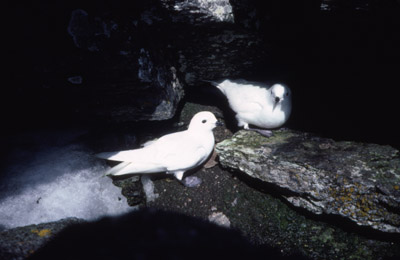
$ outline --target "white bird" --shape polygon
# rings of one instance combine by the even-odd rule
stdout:
[[[187,130],[165,135],[155,141],[149,142],[142,148],[138,149],[113,152],[108,152],[97,154],[97,157],[109,160],[117,161],[121,161],[121,163],[107,171],[106,175],[118,176],[129,174],[143,174],[161,172],[165,172],[170,174],[174,174],[177,179],[181,181],[184,173],[189,170],[198,166],[205,162],[213,150],[215,141],[212,130],[219,124],[213,113],[206,111],[202,111],[193,116]]]
[[[260,83],[249,82],[244,80],[236,80],[234,81],[227,79],[221,82],[210,82],[215,86],[227,97],[230,107],[236,114],[236,118],[238,122],[238,126],[247,129],[254,130],[266,136],[271,136],[272,132],[268,130],[249,129],[249,124],[265,129],[271,129],[280,127],[287,121],[291,113],[291,92],[289,88],[281,84],[275,84],[271,87],[268,88],[267,86]]]

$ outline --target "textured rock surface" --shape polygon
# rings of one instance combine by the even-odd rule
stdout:
[[[244,74],[251,75],[257,67],[263,67],[267,54],[265,43],[254,30],[249,30],[234,22],[233,6],[226,0],[207,1],[199,0],[177,1],[153,1],[136,5],[137,11],[129,14],[114,12],[93,13],[89,10],[79,9],[72,11],[68,31],[73,43],[78,49],[79,56],[73,58],[72,63],[76,64],[81,73],[69,78],[68,82],[78,82],[74,85],[78,94],[83,92],[87,102],[80,100],[77,104],[85,104],[77,109],[91,113],[111,121],[152,120],[169,119],[174,116],[179,102],[183,96],[183,90],[191,87],[197,88],[201,79],[213,79],[223,77],[237,77]],[[123,15],[124,19],[120,19],[117,15]],[[91,66],[95,62],[95,67]]]
[[[217,22],[233,22],[234,20],[231,3],[230,5],[229,0],[176,0],[174,1],[162,0],[164,6],[171,10],[177,11],[183,15],[174,19],[180,19],[185,20],[193,24],[205,23],[209,23],[210,21]]]
[[[137,175],[129,178],[121,179],[117,179],[113,180],[113,184],[121,188],[121,194],[127,198],[128,205],[133,206],[143,203],[145,199],[143,190],[142,185],[140,181],[140,177]]]
[[[171,26],[180,34],[172,36],[174,40],[173,44],[176,48],[179,59],[179,64],[178,71],[182,76],[183,82],[189,87],[193,87],[197,88],[202,85],[201,79],[215,79],[223,77],[238,77],[244,75],[254,75],[254,71],[268,63],[268,54],[266,42],[262,40],[257,32],[241,25],[240,20],[235,19],[233,10],[234,8],[229,1],[223,0],[204,1],[202,0],[192,0],[190,1],[163,1],[163,5],[169,10],[172,22]],[[250,8],[254,8],[253,4],[249,2]]]
[[[1,232],[0,235],[0,259],[24,259],[31,255],[38,249],[49,241],[50,241],[52,237],[66,227],[77,223],[81,223],[85,221],[75,218],[67,218],[55,222],[45,223],[37,225],[31,225],[23,227],[20,227]]]
[[[97,259],[203,259],[217,259],[217,255],[222,255],[229,259],[242,259],[246,256],[250,259],[255,259],[256,253],[255,248],[248,243],[239,232],[221,227],[201,219],[174,213],[151,209],[146,209],[112,218],[103,218],[95,222],[74,225],[64,230],[52,241],[29,259],[74,259],[78,260]]]
[[[286,130],[279,130],[270,138],[265,138],[254,132],[248,131],[240,131],[231,138],[223,141],[216,146],[220,161],[223,166],[239,170],[253,177],[275,185],[283,189],[282,196],[292,204],[317,214],[328,214],[339,215],[349,219],[362,226],[368,226],[381,231],[387,232],[400,233],[400,162],[399,151],[388,146],[350,142],[336,142],[330,139],[320,138],[310,134]]]
[[[240,174],[230,173],[217,166],[212,168],[199,170],[192,174],[202,179],[202,184],[195,188],[188,188],[173,179],[162,179],[154,180],[155,190],[160,196],[148,205],[148,206],[209,220],[211,216],[219,216],[223,223],[230,223],[230,227],[238,230],[248,238],[253,244],[257,245],[262,249],[269,246],[278,249],[281,254],[286,255],[299,254],[307,259],[368,259],[373,260],[384,259],[389,256],[400,256],[400,244],[393,241],[381,240],[374,235],[368,233],[360,235],[350,229],[344,230],[331,223],[327,223],[316,218],[312,219],[298,213],[275,195],[270,195],[256,183],[252,183],[248,178],[243,178]],[[262,259],[271,254],[266,250]],[[280,259],[277,256],[270,259]]]

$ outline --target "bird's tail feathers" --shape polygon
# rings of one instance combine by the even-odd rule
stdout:
[[[222,83],[224,82],[211,81],[207,80],[203,80],[201,81],[207,82],[219,89],[219,91],[223,93],[225,96],[226,92],[225,94],[225,88],[224,90],[223,85]]]
[[[201,80],[201,81],[209,83],[213,84],[212,85],[217,87],[219,84],[218,82],[209,80]]]
[[[101,153],[95,154],[95,157],[102,159],[110,160],[110,158],[111,158],[117,154],[119,152],[103,152]]]
[[[110,152],[105,152],[94,155],[99,158],[108,160],[124,162],[142,162],[148,155],[143,153],[143,148],[139,148],[141,149],[126,150],[122,151]]]
[[[104,175],[108,176],[109,175],[119,175],[118,172],[122,170],[128,166],[128,165],[132,163],[130,162],[122,162],[106,171]]]

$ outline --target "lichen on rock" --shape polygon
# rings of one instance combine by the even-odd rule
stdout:
[[[362,226],[367,226],[383,232],[400,233],[400,192],[398,188],[400,181],[400,162],[399,151],[389,146],[351,142],[338,142],[310,134],[287,130],[274,131],[274,136],[270,138],[265,138],[252,131],[240,131],[231,138],[217,144],[216,149],[219,155],[220,161],[223,166],[239,170],[253,177],[278,186],[290,193],[281,195],[294,206],[303,208],[316,214],[327,214],[340,215]]]

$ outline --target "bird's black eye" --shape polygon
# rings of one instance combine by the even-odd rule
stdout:
[[[207,122],[207,120],[202,120],[202,122],[203,124]]]
[[[286,93],[286,96],[289,96],[289,93]]]

